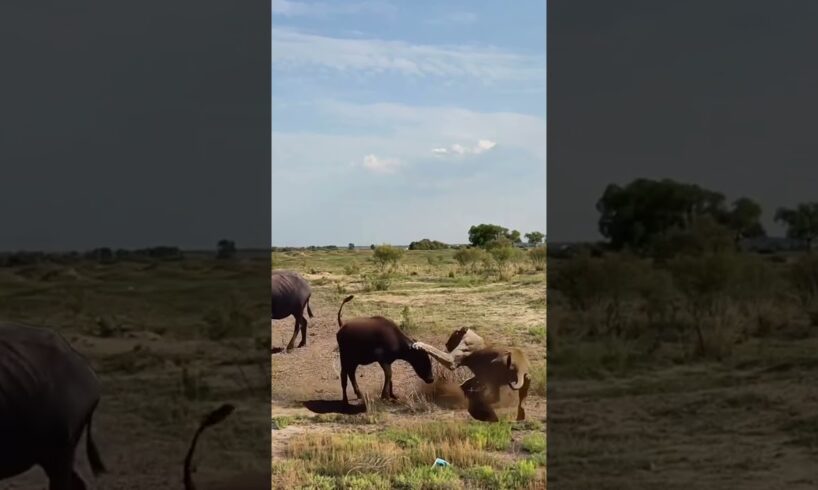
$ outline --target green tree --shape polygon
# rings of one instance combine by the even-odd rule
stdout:
[[[504,236],[500,236],[493,239],[484,245],[485,249],[490,251],[499,248],[508,248],[512,247],[513,243],[510,239]]]
[[[355,248],[355,247],[354,243],[349,243],[348,246],[348,250],[354,250]]]
[[[775,214],[775,221],[786,224],[787,229],[787,237],[794,239],[803,240],[808,251],[812,250],[812,243],[818,235],[818,202],[799,203],[794,209],[780,207]]]
[[[508,233],[508,229],[499,225],[487,224],[473,225],[469,230],[469,240],[472,245],[480,247],[483,247],[491,241],[501,237],[506,237]]]
[[[449,248],[448,244],[435,240],[431,240],[427,238],[418,241],[414,241],[409,244],[409,250],[437,250]]]
[[[529,244],[534,246],[538,245],[542,242],[545,237],[543,233],[536,231],[529,232],[524,235],[526,239]]]
[[[708,190],[695,185],[681,183],[668,179],[658,181],[647,179],[636,179],[624,187],[611,183],[596,204],[596,208],[600,213],[599,232],[610,241],[610,245],[615,249],[627,247],[644,252],[657,237],[663,236],[671,230],[686,229],[696,216],[710,215],[719,220],[723,219],[727,212],[724,196],[720,193]]]
[[[751,238],[765,236],[766,233],[760,221],[762,212],[761,206],[756,202],[746,197],[742,197],[733,202],[731,210],[726,215],[725,223],[735,234],[735,240],[736,244],[743,238]]]
[[[506,235],[506,236],[511,242],[515,244],[522,243],[521,236],[520,232],[517,230],[513,230]]]

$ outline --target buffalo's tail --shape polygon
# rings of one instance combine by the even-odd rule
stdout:
[[[195,490],[196,487],[192,479],[191,470],[192,459],[198,439],[201,434],[205,429],[222,421],[234,411],[235,407],[230,404],[224,404],[207,415],[202,421],[194,435],[184,461],[183,472],[184,486],[185,490]]]
[[[310,318],[312,318],[314,316],[309,304],[310,298],[308,298],[306,304],[306,306],[307,312]]]
[[[343,326],[341,314],[344,305],[348,302],[354,298],[354,297],[355,296],[351,295],[344,299],[338,310],[337,319],[339,328]]]

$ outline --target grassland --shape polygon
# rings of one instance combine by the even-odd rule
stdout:
[[[181,489],[181,463],[195,427],[203,415],[225,401],[238,407],[231,417],[203,437],[196,460],[199,469],[196,478],[202,482],[248,468],[265,468],[267,464],[269,419],[265,416],[269,396],[267,344],[268,276],[260,272],[269,264],[267,257],[220,262],[205,257],[192,257],[182,261],[162,262],[150,260],[104,264],[84,260],[62,265],[46,263],[0,268],[0,320],[49,326],[61,332],[92,364],[102,382],[103,394],[94,422],[95,437],[109,471],[97,483],[99,488],[138,489]],[[22,476],[2,483],[0,488],[45,488],[45,478],[37,468]]]
[[[316,316],[310,322],[307,347],[273,355],[273,488],[356,489],[506,489],[545,488],[545,274],[525,259],[486,271],[469,272],[455,261],[453,250],[408,251],[396,266],[385,272],[373,262],[371,250],[273,252],[273,268],[296,270],[306,276],[313,288],[312,308]],[[337,308],[344,296],[354,293],[355,299],[344,308],[345,318],[380,314],[396,321],[410,336],[441,346],[453,329],[468,325],[492,343],[521,346],[532,359],[534,384],[526,404],[528,420],[518,423],[513,421],[515,395],[504,391],[500,424],[475,422],[465,410],[454,384],[468,372],[447,373],[437,369],[438,381],[431,387],[422,383],[405,363],[398,361],[393,368],[395,390],[400,400],[393,404],[376,400],[384,377],[377,364],[359,369],[361,389],[367,394],[364,412],[356,414],[321,413],[305,408],[331,404],[341,398],[335,337]],[[273,347],[284,347],[292,333],[292,320],[273,322]],[[438,456],[452,464],[447,468],[431,468]]]
[[[566,489],[604,488],[665,489],[709,488],[724,489],[814,488],[818,483],[813,461],[818,451],[815,414],[818,337],[818,259],[812,255],[765,256],[733,253],[709,254],[656,261],[607,252],[601,257],[549,258],[549,475],[553,484]]]

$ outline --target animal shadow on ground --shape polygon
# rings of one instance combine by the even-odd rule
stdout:
[[[366,407],[363,403],[359,405],[347,404],[340,400],[309,400],[303,402],[303,406],[309,410],[318,414],[335,413],[349,415],[364,413],[366,411]]]
[[[271,349],[271,354],[278,354],[286,351],[285,350],[283,347],[274,347],[272,348]]]

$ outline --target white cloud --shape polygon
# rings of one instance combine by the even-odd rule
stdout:
[[[380,158],[373,154],[369,154],[364,157],[363,162],[363,166],[369,170],[378,173],[394,173],[401,164],[400,160],[388,158]]]
[[[473,152],[480,153],[490,150],[496,146],[496,142],[488,140],[479,140],[477,145]]]
[[[454,154],[461,156],[468,155],[477,155],[488,151],[492,149],[496,146],[496,142],[490,140],[480,139],[475,146],[469,148],[457,143],[453,144],[448,148],[440,147],[432,149],[432,153],[439,156],[442,156]]]
[[[301,67],[314,67],[334,70],[353,76],[364,74],[395,73],[406,76],[445,78],[473,78],[485,83],[505,81],[526,81],[539,84],[545,81],[545,59],[510,52],[487,46],[446,46],[411,44],[403,41],[390,41],[377,39],[339,38],[309,34],[285,28],[274,28],[272,34],[272,63],[279,69],[291,69]]]
[[[272,0],[272,11],[273,15],[288,17],[305,16],[312,16],[317,17],[338,14],[356,14],[366,12],[386,14],[391,14],[395,12],[394,6],[386,2],[370,1],[359,1],[357,2],[349,1],[329,3],[323,2],[310,2],[286,0]]]

